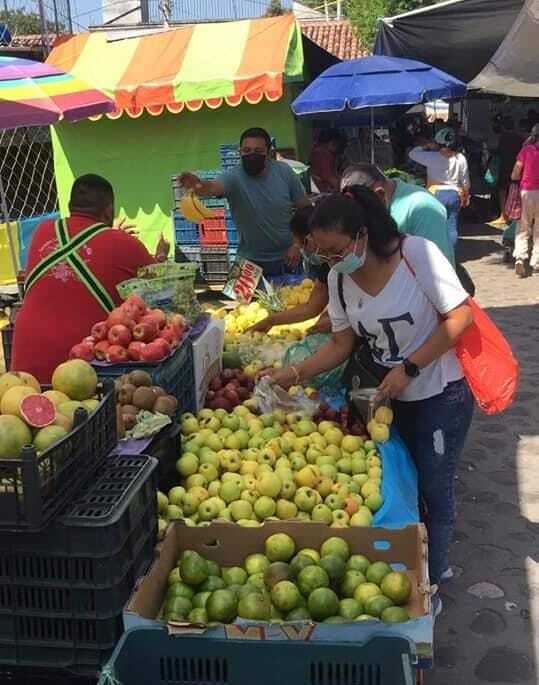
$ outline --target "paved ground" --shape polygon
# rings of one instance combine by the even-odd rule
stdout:
[[[485,226],[474,226],[466,230],[461,244],[463,261],[476,283],[476,298],[490,313],[509,339],[522,367],[522,378],[517,401],[504,415],[491,417],[476,413],[457,477],[459,513],[451,560],[455,567],[457,577],[443,588],[444,611],[437,621],[435,641],[436,668],[426,678],[426,685],[471,685],[483,683],[539,683],[539,277],[517,279],[510,268],[501,262],[500,233]]]

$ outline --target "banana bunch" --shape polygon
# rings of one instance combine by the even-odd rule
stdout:
[[[214,218],[214,212],[205,206],[200,200],[197,195],[191,191],[187,191],[182,197],[179,204],[179,208],[184,217],[189,221],[198,224],[207,219]]]

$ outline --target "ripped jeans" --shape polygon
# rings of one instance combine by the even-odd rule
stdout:
[[[441,575],[449,566],[448,551],[454,529],[456,515],[455,478],[457,466],[471,422],[474,400],[466,380],[462,379],[448,384],[442,393],[425,400],[407,402],[393,401],[395,424],[417,467],[419,482],[420,507],[423,512],[429,536],[429,570],[431,583],[439,584]]]

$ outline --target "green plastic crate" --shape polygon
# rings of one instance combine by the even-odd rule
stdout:
[[[396,637],[375,637],[365,644],[343,643],[314,643],[295,641],[210,640],[192,636],[170,636],[163,627],[140,627],[127,631],[118,644],[109,663],[103,670],[98,685],[254,685],[274,685],[279,682],[288,685],[414,685],[413,658],[408,640]]]

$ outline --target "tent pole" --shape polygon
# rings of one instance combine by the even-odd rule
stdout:
[[[15,277],[16,279],[19,268],[18,258],[11,230],[11,223],[9,219],[9,214],[7,206],[7,202],[4,185],[2,180],[0,177],[0,206],[6,227],[6,229],[8,240]]]
[[[375,136],[374,135],[374,109],[372,106],[370,109],[370,134],[371,156],[371,164],[375,163],[374,140]]]

